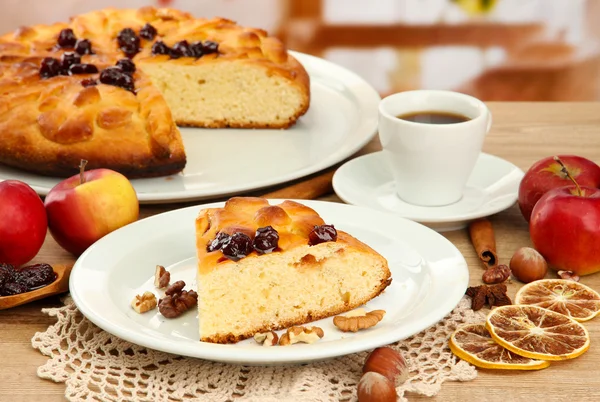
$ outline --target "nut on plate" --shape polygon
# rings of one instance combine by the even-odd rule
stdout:
[[[557,272],[557,276],[561,279],[570,280],[574,281],[579,282],[580,278],[575,272],[571,271],[564,270],[560,270],[558,271]]]
[[[483,273],[482,278],[483,282],[487,284],[497,284],[503,282],[509,278],[511,274],[511,270],[507,265],[503,264],[498,264],[500,265],[493,266],[489,268]]]
[[[376,372],[368,372],[363,374],[358,384],[357,396],[359,402],[395,402],[397,399],[397,394],[393,383],[386,377]]]
[[[154,284],[158,289],[163,289],[169,286],[170,280],[170,272],[166,271],[166,270],[163,266],[159,265],[156,266]]]
[[[314,326],[312,327],[295,326],[288,329],[281,337],[279,343],[282,346],[286,346],[301,342],[310,344],[315,342],[324,337],[324,331],[319,327]]]
[[[267,332],[254,334],[254,338],[257,343],[261,344],[266,347],[273,346],[277,345],[279,340],[277,333],[273,331],[272,331]]]
[[[184,290],[185,282],[180,280],[169,286],[165,292],[166,296],[158,301],[159,312],[166,318],[176,318],[197,304],[198,295],[195,291],[191,290],[188,291]]]
[[[131,304],[132,307],[136,312],[141,314],[154,309],[157,305],[157,301],[156,296],[151,292],[147,291],[140,295],[136,295],[132,301]]]
[[[337,316],[333,318],[334,325],[343,332],[355,332],[375,326],[382,320],[385,314],[385,310],[375,310],[367,312],[363,309],[357,309],[359,310],[352,311],[344,315]]]

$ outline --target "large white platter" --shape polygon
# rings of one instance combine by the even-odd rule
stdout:
[[[436,232],[418,223],[396,216],[365,208],[343,204],[314,201],[300,201],[316,210],[326,221],[366,242],[388,259],[392,273],[393,283],[378,297],[366,304],[367,309],[386,309],[385,318],[375,327],[356,333],[342,333],[333,326],[331,318],[315,321],[325,331],[325,337],[315,344],[298,344],[287,347],[264,348],[251,339],[228,345],[199,342],[197,313],[194,309],[175,319],[166,319],[155,310],[141,315],[133,311],[129,304],[135,295],[147,290],[157,292],[152,283],[155,266],[161,264],[171,271],[171,281],[183,279],[189,287],[195,288],[195,244],[194,221],[200,208],[223,205],[216,203],[176,210],[142,220],[115,231],[91,246],[77,261],[70,277],[71,294],[77,306],[84,315],[101,328],[128,341],[147,347],[176,354],[218,361],[254,365],[292,364],[322,360],[369,349],[404,339],[425,329],[438,322],[454,308],[464,294],[468,283],[467,265],[461,253],[445,238]]]
[[[349,70],[325,60],[304,54],[292,52],[308,71],[311,79],[311,104],[309,110],[292,129],[284,130],[203,129],[181,128],[188,163],[183,173],[167,177],[132,180],[141,203],[179,202],[204,199],[258,189],[303,177],[331,166],[349,157],[365,145],[376,133],[378,113],[377,109],[380,96],[367,82]],[[15,179],[24,181],[30,185],[41,195],[45,195],[61,179],[45,177],[0,165],[0,180]]]

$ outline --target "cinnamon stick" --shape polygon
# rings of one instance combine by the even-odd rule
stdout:
[[[485,269],[492,267],[498,264],[498,258],[496,250],[496,242],[492,224],[487,218],[482,218],[474,221],[469,224],[469,234],[474,248]]]
[[[286,198],[291,199],[314,199],[332,192],[333,191],[332,180],[335,170],[330,170],[306,180],[278,190],[262,195],[265,198],[277,198],[282,199]]]

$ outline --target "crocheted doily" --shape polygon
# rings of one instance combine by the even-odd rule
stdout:
[[[168,354],[129,343],[102,330],[83,317],[68,296],[63,307],[44,309],[43,312],[56,317],[58,321],[44,332],[36,333],[32,339],[32,346],[50,358],[37,372],[39,377],[66,384],[66,398],[71,401],[91,400],[96,401],[234,401],[356,401],[357,384],[361,376],[363,364],[368,352],[354,354],[327,361],[298,366],[280,367],[251,367],[226,364]],[[405,393],[412,392],[429,396],[437,395],[444,381],[467,381],[476,378],[477,373],[474,367],[456,358],[448,348],[448,338],[459,324],[483,322],[484,314],[470,310],[470,298],[464,297],[453,311],[442,321],[419,334],[389,346],[402,352],[408,362],[410,370],[409,379],[397,388],[400,401],[407,401]]]

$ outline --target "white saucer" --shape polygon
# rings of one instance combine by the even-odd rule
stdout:
[[[481,154],[469,179],[462,199],[450,205],[435,207],[425,207],[413,205],[405,202],[396,195],[394,181],[381,152],[376,152],[353,159],[341,166],[336,172],[333,178],[333,187],[337,195],[347,203],[393,213],[423,224],[439,232],[462,229],[467,226],[470,221],[497,213],[512,206],[517,200],[519,184],[525,172],[504,159],[485,153]]]

